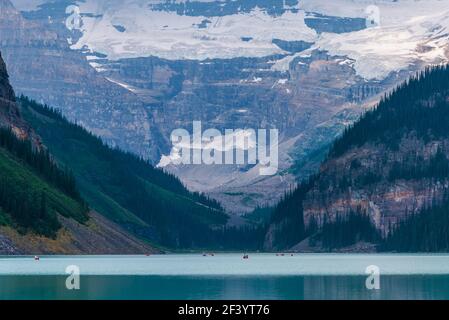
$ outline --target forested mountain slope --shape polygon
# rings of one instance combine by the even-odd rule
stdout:
[[[449,209],[447,193],[449,182],[449,66],[439,66],[425,71],[406,82],[382,99],[376,108],[368,112],[356,123],[347,129],[333,145],[329,154],[318,173],[285,198],[275,209],[265,243],[267,249],[285,249],[296,245],[295,250],[333,250],[355,245],[354,250],[361,250],[357,245],[368,241],[376,246],[364,246],[370,250],[429,251],[449,251],[448,224]]]

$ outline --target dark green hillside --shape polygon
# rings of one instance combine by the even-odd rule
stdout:
[[[186,248],[222,246],[225,237],[222,232],[213,231],[217,228],[223,228],[227,221],[227,217],[218,203],[198,194],[189,192],[177,178],[153,167],[147,162],[133,155],[108,147],[99,139],[78,126],[67,122],[59,113],[22,97],[19,99],[24,117],[41,137],[61,165],[67,166],[73,171],[83,196],[94,209],[142,237],[165,246],[176,248]]]
[[[9,129],[0,129],[0,225],[11,225],[23,233],[31,231],[44,236],[54,237],[60,226],[57,214],[72,218],[81,223],[86,222],[88,218],[87,213],[88,209],[79,195],[74,181],[70,173],[62,171],[51,161],[47,152],[34,150],[29,141],[17,139]]]

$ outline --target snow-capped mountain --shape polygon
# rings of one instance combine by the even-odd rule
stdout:
[[[185,128],[190,131],[193,121],[202,120],[204,127],[220,129],[275,128],[280,130],[280,172],[275,177],[260,177],[255,166],[165,166],[193,189],[209,193],[235,212],[247,211],[258,205],[274,202],[296,182],[295,175],[302,177],[313,171],[331,141],[366,108],[372,106],[380,96],[412,73],[429,65],[447,62],[449,55],[449,0],[332,0],[205,0],[197,1],[103,0],[11,0],[27,21],[40,26],[42,32],[53,32],[64,44],[64,50],[41,41],[39,54],[46,57],[44,65],[32,64],[22,56],[5,55],[10,60],[12,81],[17,90],[61,108],[70,118],[78,121],[110,142],[149,158],[156,164],[162,159],[165,165],[171,148],[169,139],[172,129]],[[43,84],[18,81],[14,66],[45,69],[51,55],[58,62],[71,55],[76,55],[80,65],[91,68],[96,80],[76,92],[87,100],[96,101],[94,110],[89,110],[87,101],[73,98],[73,93],[60,89],[59,94]],[[72,69],[57,79],[69,79],[75,91],[78,83],[84,83],[88,78]],[[7,51],[12,45],[1,44],[0,49]],[[49,82],[56,80],[49,72],[46,77]],[[81,18],[78,26],[74,18],[78,12]],[[101,95],[106,90],[114,94]]]

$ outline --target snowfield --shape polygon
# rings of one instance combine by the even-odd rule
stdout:
[[[380,26],[366,29],[356,32],[341,34],[323,34],[311,50],[318,49],[327,51],[332,55],[345,56],[355,61],[353,65],[358,74],[366,79],[384,79],[392,72],[406,69],[411,65],[419,62],[427,65],[447,62],[447,50],[449,42],[449,1],[433,1],[402,1],[379,7],[381,15]],[[340,1],[346,3],[353,3],[353,1]],[[424,2],[428,3],[423,7]]]
[[[449,34],[449,0],[305,0],[301,0],[297,6],[285,6],[286,12],[280,16],[273,16],[256,6],[250,13],[240,12],[231,15],[211,17],[180,15],[172,11],[156,11],[150,6],[165,1],[159,0],[85,0],[77,2],[83,19],[82,36],[76,43],[72,44],[72,49],[86,49],[91,52],[98,52],[106,55],[109,60],[154,56],[171,60],[187,60],[228,59],[238,57],[262,57],[280,54],[285,57],[274,62],[273,70],[288,70],[290,62],[297,56],[305,55],[308,51],[294,54],[286,52],[273,43],[273,39],[288,41],[303,41],[315,44],[307,51],[316,50],[328,51],[330,55],[347,57],[358,74],[368,80],[375,79],[382,80],[392,72],[402,70],[414,64],[437,64],[447,61],[447,46]],[[316,13],[333,17],[368,18],[367,8],[374,5],[379,9],[380,25],[373,28],[340,34],[332,33],[318,33],[304,22],[306,17],[311,18]],[[32,11],[46,0],[12,0],[20,10]],[[92,66],[100,72],[103,70],[101,65],[92,60]],[[197,2],[213,2],[213,0],[197,0]]]
[[[85,3],[80,3],[81,12],[102,16],[98,17],[84,17],[83,36],[72,48],[80,49],[86,46],[93,51],[107,54],[109,59],[132,58],[151,55],[173,60],[191,59],[200,60],[219,58],[225,59],[244,56],[249,57],[261,57],[285,52],[272,43],[273,38],[290,41],[301,40],[313,43],[317,38],[317,34],[314,30],[307,27],[304,21],[305,12],[288,13],[276,18],[270,16],[259,9],[247,14],[237,14],[221,17],[202,17],[182,16],[172,12],[151,11],[147,1],[135,1],[127,0],[113,6],[101,4],[111,0],[89,0]],[[126,30],[122,33],[113,26],[121,26]],[[247,42],[243,39],[252,39]]]

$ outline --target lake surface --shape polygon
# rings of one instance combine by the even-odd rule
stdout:
[[[220,254],[204,257],[200,254],[186,255],[118,256],[64,256],[40,257],[40,261],[35,261],[33,257],[0,257],[0,299],[154,299],[158,300],[175,299],[230,299],[268,300],[281,299],[293,300],[314,299],[449,299],[449,255],[396,255],[308,254],[277,256],[273,254],[251,254],[248,260],[242,259],[242,254]],[[380,273],[380,290],[367,290],[365,283],[368,276],[365,272],[368,266],[378,266]],[[80,272],[80,290],[67,290],[66,285],[66,270],[67,266],[76,266]]]

